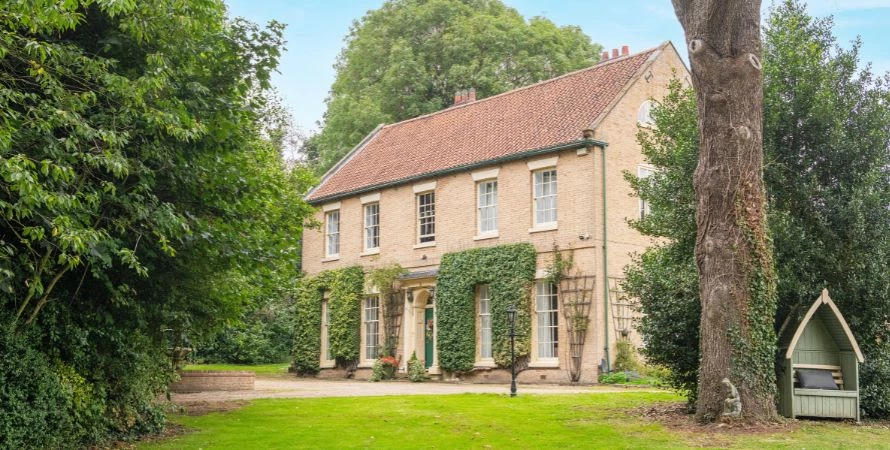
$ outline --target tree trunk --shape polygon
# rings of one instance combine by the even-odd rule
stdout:
[[[701,327],[701,360],[698,388],[697,416],[702,422],[721,419],[727,394],[721,380],[727,378],[737,387],[742,404],[742,419],[749,421],[774,420],[776,416],[775,397],[775,278],[770,240],[767,231],[763,180],[762,117],[762,87],[760,23],[760,1],[726,0],[673,0],[676,14],[685,31],[699,113],[700,153],[694,180],[697,202],[697,237],[695,253],[699,273],[702,308]]]

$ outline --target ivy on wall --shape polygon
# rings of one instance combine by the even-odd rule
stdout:
[[[510,327],[507,311],[511,304],[517,308],[516,327],[516,353],[517,359],[530,355],[531,325],[529,297],[535,274],[537,252],[530,243],[517,244],[474,249],[442,255],[435,295],[438,330],[438,359],[441,369],[453,372],[466,372],[473,369],[476,357],[476,286],[488,283],[491,297],[492,350],[495,361],[499,366],[510,366]]]
[[[299,374],[310,374],[319,372],[321,340],[321,321],[322,303],[325,291],[329,292],[328,305],[330,312],[330,322],[328,328],[328,335],[331,354],[340,366],[345,366],[358,359],[360,350],[361,306],[364,289],[364,274],[361,268],[356,266],[347,268],[325,271],[312,278],[304,278],[297,289],[294,352],[294,367]]]

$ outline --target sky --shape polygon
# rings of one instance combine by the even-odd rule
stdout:
[[[333,65],[351,25],[368,11],[380,7],[384,0],[225,0],[233,17],[242,17],[261,24],[275,20],[286,24],[287,50],[281,58],[279,72],[273,78],[273,83],[293,115],[296,125],[304,132],[315,132],[325,110],[324,100],[335,77]],[[643,0],[602,1],[580,0],[502,0],[526,17],[545,16],[558,25],[577,25],[595,42],[608,50],[629,44],[631,53],[654,47],[667,40],[671,40],[685,58],[686,53],[682,29],[675,17],[670,0],[647,1]],[[890,71],[890,0],[811,0],[807,2],[810,14],[817,17],[834,16],[836,37],[845,48],[858,34],[863,40],[860,56],[862,63],[871,62],[876,72]],[[765,13],[771,0],[763,0]]]

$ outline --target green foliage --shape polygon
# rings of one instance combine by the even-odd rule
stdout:
[[[613,366],[614,371],[637,371],[641,369],[641,364],[636,354],[636,350],[630,340],[626,339],[620,339],[615,342],[616,351]]]
[[[53,371],[52,363],[44,355],[30,347],[22,336],[18,336],[0,332],[0,448],[14,448],[33,449],[62,447],[66,442],[78,442],[82,436],[75,434],[69,438],[65,435],[74,428],[73,419],[65,407],[70,401],[60,380]]]
[[[33,377],[14,376],[2,388],[30,392],[39,383],[50,397],[55,391],[42,368],[47,360],[64,394],[50,418],[40,419],[42,398],[35,392],[34,411],[0,408],[18,414],[0,434],[12,437],[24,432],[45,440],[68,436],[64,446],[89,446],[108,438],[123,439],[160,429],[164,415],[152,405],[173,374],[166,348],[205,340],[259,298],[268,297],[296,274],[302,223],[312,210],[300,197],[313,178],[305,168],[284,166],[268,81],[280,55],[282,26],[273,22],[266,29],[241,20],[227,20],[222,1],[185,2],[176,0],[114,1],[73,0],[62,2],[0,2],[0,271],[0,326],[28,338],[15,351],[34,362]],[[55,421],[53,431],[45,433],[40,421]]]
[[[640,179],[630,174],[624,174],[638,195],[650,203],[651,211],[642,221],[633,221],[632,225],[644,234],[666,239],[637,257],[634,263],[625,269],[626,277],[622,286],[627,294],[638,299],[643,315],[637,325],[646,343],[642,351],[648,362],[669,368],[668,384],[686,396],[691,404],[695,404],[699,358],[699,334],[701,307],[699,298],[698,279],[694,256],[696,230],[695,211],[696,204],[692,182],[692,174],[697,166],[698,152],[697,112],[694,94],[691,89],[684,89],[677,79],[670,83],[668,95],[651,111],[655,126],[637,134],[644,157],[659,169],[646,178]]]
[[[245,312],[242,320],[234,324],[225,326],[211,342],[198,348],[195,356],[198,361],[209,363],[258,364],[286,361],[291,356],[294,337],[294,325],[295,315],[293,298],[282,296],[252,305],[250,310]]]
[[[392,123],[443,109],[452,104],[455,92],[461,89],[475,88],[480,99],[588,66],[598,61],[601,48],[575,26],[558,27],[549,19],[536,17],[526,20],[515,10],[496,0],[391,0],[354,23],[335,65],[337,76],[328,99],[322,132],[312,137],[303,147],[303,152],[323,172],[330,167],[380,123]]]
[[[531,327],[529,294],[531,290],[530,283],[534,280],[537,253],[531,244],[524,243],[467,250],[443,255],[440,265],[436,288],[439,366],[446,370],[456,372],[467,372],[473,368],[476,352],[476,286],[483,284],[490,285],[493,357],[499,366],[508,366],[510,362],[510,327],[506,312],[510,305],[516,305],[516,328],[518,336],[516,340],[516,356],[521,357],[529,355]]]
[[[599,383],[604,384],[624,384],[630,381],[628,374],[623,371],[614,371],[616,372],[607,373],[600,375],[599,379]]]
[[[416,352],[412,352],[411,358],[409,360],[407,365],[408,375],[409,380],[413,382],[420,382],[425,381],[427,377],[425,368],[423,363],[416,357]]]
[[[890,178],[890,155],[886,151],[890,136],[890,91],[885,80],[877,79],[867,70],[858,70],[858,41],[849,50],[836,46],[831,19],[812,19],[798,2],[785,2],[772,10],[764,34],[764,123],[765,177],[770,211],[769,222],[775,249],[779,324],[788,314],[799,314],[827,286],[865,353],[866,363],[861,366],[862,406],[867,417],[890,416],[890,366],[886,362],[887,322],[890,317]],[[633,180],[637,193],[652,204],[652,214],[634,225],[645,234],[667,238],[665,243],[644,253],[629,270],[625,290],[639,298],[645,316],[640,326],[647,343],[644,352],[649,360],[671,368],[673,386],[694,393],[698,356],[698,319],[700,312],[694,260],[695,221],[692,176],[697,156],[695,106],[692,94],[673,86],[671,95],[654,111],[657,128],[640,136],[645,156],[660,170],[647,180]],[[755,328],[765,340],[774,332],[766,328]],[[737,360],[736,365],[752,364],[746,360]],[[755,277],[752,282],[764,282],[766,278]]]
[[[393,292],[395,281],[402,275],[408,272],[405,268],[396,263],[392,263],[392,264],[374,269],[369,273],[368,278],[371,285],[376,287],[381,296],[385,298]]]
[[[321,341],[320,340],[322,303],[325,290],[329,293],[328,302],[331,322],[328,327],[330,350],[333,357],[339,364],[346,364],[359,358],[362,295],[364,291],[364,272],[360,266],[346,268],[321,272],[315,277],[302,279],[297,289],[295,331],[293,353],[295,370],[301,374],[315,373],[319,370]]]

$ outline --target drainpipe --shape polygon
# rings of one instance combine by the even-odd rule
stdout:
[[[603,241],[602,248],[603,272],[603,304],[604,310],[603,314],[604,320],[604,351],[605,357],[603,361],[603,371],[606,373],[611,372],[610,353],[609,326],[609,292],[607,230],[607,203],[606,190],[607,186],[606,175],[606,164],[605,149],[608,144],[603,141],[600,147],[601,160],[602,206],[603,215],[602,232],[602,237]],[[590,129],[584,129],[583,133],[584,139],[593,139],[594,135],[594,130]]]

